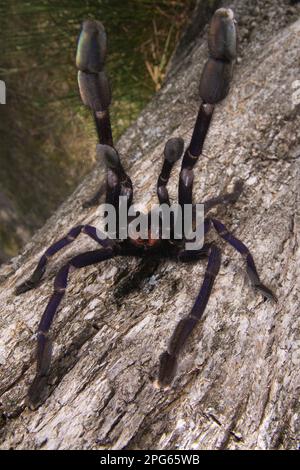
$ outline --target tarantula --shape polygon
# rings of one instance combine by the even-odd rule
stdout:
[[[37,364],[36,376],[28,392],[29,403],[34,404],[50,367],[52,349],[49,330],[66,290],[70,269],[85,267],[118,256],[130,256],[150,259],[150,257],[167,258],[182,262],[187,262],[207,258],[208,262],[202,285],[191,312],[180,320],[174,331],[167,348],[160,357],[157,385],[163,388],[169,387],[175,377],[178,358],[180,353],[205,310],[221,263],[221,251],[213,242],[207,242],[198,250],[188,250],[185,246],[185,239],[154,239],[149,235],[147,239],[121,238],[113,239],[103,236],[99,230],[89,225],[78,225],[70,230],[68,234],[48,248],[43,255],[31,277],[16,288],[16,293],[20,294],[37,287],[45,271],[48,260],[61,249],[74,241],[82,232],[101,245],[101,249],[85,252],[74,257],[61,267],[54,280],[54,291],[47,305],[38,327],[36,360]],[[88,20],[83,23],[78,42],[76,61],[80,94],[83,102],[92,111],[99,140],[97,147],[97,155],[106,162],[106,202],[111,204],[118,213],[120,196],[126,197],[128,208],[132,201],[133,193],[132,182],[123,167],[118,153],[113,144],[109,113],[111,97],[110,88],[104,66],[106,54],[106,34],[102,24],[94,20]],[[178,198],[182,209],[193,204],[192,192],[194,175],[193,169],[201,153],[216,104],[225,98],[228,94],[233,65],[236,57],[236,24],[232,10],[221,8],[216,11],[210,23],[208,39],[209,56],[203,70],[200,82],[200,92],[201,102],[190,143],[184,152],[180,174]],[[204,217],[204,235],[212,228],[242,255],[252,286],[263,295],[265,299],[277,300],[272,291],[261,282],[252,256],[247,247],[238,239],[219,221],[212,217]],[[183,140],[179,138],[172,138],[165,144],[163,165],[157,183],[157,193],[160,204],[170,204],[167,185],[174,164],[181,158],[184,148]],[[242,192],[242,182],[238,180],[235,184],[233,192],[220,195],[204,202],[205,214],[215,205],[234,203]],[[120,229],[118,225],[117,236]]]

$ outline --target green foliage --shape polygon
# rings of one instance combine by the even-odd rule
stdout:
[[[157,87],[147,72],[145,61],[153,67],[162,65],[162,76],[168,60],[178,38],[178,34],[191,11],[194,1],[146,0],[55,0],[33,1],[11,0],[3,2],[0,11],[1,16],[4,20],[5,41],[4,46],[4,61],[9,63],[8,68],[0,69],[1,75],[7,76],[25,73],[38,75],[44,73],[56,78],[56,88],[40,91],[31,102],[36,107],[54,103],[60,100],[67,100],[67,105],[82,108],[78,98],[74,61],[77,37],[82,20],[86,18],[96,18],[103,22],[108,33],[109,45],[108,67],[113,84],[115,113],[118,117],[116,130],[118,135],[133,120]]]

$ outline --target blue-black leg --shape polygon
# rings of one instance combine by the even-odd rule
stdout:
[[[180,205],[184,207],[184,204],[192,204],[192,194],[194,174],[193,169],[198,160],[200,155],[201,155],[205,139],[208,132],[215,105],[201,103],[190,144],[183,157],[182,166],[179,179],[179,191],[178,196]]]
[[[83,22],[78,42],[76,60],[76,65],[78,69],[78,82],[81,98],[84,104],[91,109],[94,120],[99,143],[113,147],[113,139],[110,119],[109,108],[111,101],[111,91],[108,79],[105,70],[105,64],[107,49],[107,40],[105,30],[103,26],[99,21],[93,20],[87,20]],[[84,209],[98,204],[102,192],[109,189],[105,183],[105,187],[102,186],[92,198],[83,204]]]
[[[167,141],[164,150],[164,159],[163,164],[157,183],[157,193],[160,204],[166,204],[170,205],[169,195],[168,193],[167,186],[171,173],[172,169],[177,161],[179,160],[182,155],[184,147],[184,143],[183,139],[179,138],[172,138]]]
[[[235,237],[228,230],[225,225],[216,219],[211,218],[211,220],[214,227],[219,235],[232,246],[242,255],[246,262],[246,270],[252,286],[255,290],[259,292],[263,295],[265,299],[269,299],[277,302],[278,300],[275,294],[266,286],[262,283],[260,279],[255,265],[254,260],[249,250],[245,244]]]
[[[197,250],[181,250],[178,254],[177,256],[179,261],[184,262],[194,262],[203,259],[207,258],[209,254],[211,246],[211,243],[205,243],[201,249]]]
[[[49,259],[62,249],[73,242],[79,235],[81,232],[86,234],[98,243],[105,248],[115,246],[113,241],[107,238],[104,233],[94,227],[87,225],[78,225],[70,230],[67,235],[49,247],[45,252],[40,259],[36,268],[30,278],[18,286],[15,291],[15,295],[19,295],[38,286],[39,283],[46,269],[47,264]]]
[[[221,250],[216,246],[212,244],[210,246],[204,245],[204,249],[208,258],[208,262],[202,286],[191,311],[190,314],[183,318],[177,325],[169,343],[167,350],[161,355],[160,359],[159,372],[157,381],[157,385],[163,388],[167,388],[171,385],[176,373],[178,357],[180,353],[185,345],[187,340],[203,315],[211,293],[215,279],[220,269],[221,257]]]
[[[103,26],[99,21],[93,20],[87,20],[83,22],[81,31],[79,36],[76,57],[76,64],[78,71],[78,82],[81,98],[84,104],[90,108],[94,118],[99,141],[102,144],[113,146],[113,141],[109,113],[109,106],[111,102],[111,92],[109,82],[104,68],[107,51],[107,40],[105,30]]]
[[[76,256],[61,268],[55,278],[54,283],[54,291],[48,303],[38,326],[36,358],[37,362],[36,376],[28,392],[28,402],[31,407],[35,408],[39,400],[39,396],[50,367],[52,352],[52,342],[49,336],[49,331],[55,315],[64,296],[68,281],[69,272],[71,268],[77,269],[101,262],[111,258],[116,255],[115,251],[111,248],[106,248],[83,253]]]
[[[107,177],[106,181],[107,185],[106,194],[106,204],[110,204],[115,208],[116,214],[116,237],[119,238],[119,220],[120,198],[121,197],[125,198],[126,204],[125,210],[127,211],[132,202],[133,196],[133,186],[130,178],[126,173],[120,159],[118,152],[113,148],[107,145],[98,145],[97,146],[97,157],[105,162],[107,169]]]
[[[84,104],[89,107],[92,112],[94,118],[99,144],[97,147],[97,156],[103,157],[107,165],[106,192],[106,202],[113,204],[117,210],[119,201],[119,196],[127,196],[129,204],[131,204],[132,196],[132,184],[130,179],[125,172],[118,155],[113,146],[113,139],[110,120],[109,109],[111,101],[111,92],[109,82],[104,67],[106,57],[107,45],[106,34],[103,26],[100,22],[93,20],[88,20],[83,23],[81,32],[79,37],[77,50],[76,63],[78,70],[78,81],[80,94]],[[98,203],[99,199],[99,192],[90,200],[84,203],[84,207],[89,207]]]
[[[192,204],[193,173],[193,169],[201,154],[213,114],[215,106],[226,97],[228,93],[232,75],[233,64],[236,56],[236,32],[234,15],[231,9],[221,8],[216,11],[210,23],[208,42],[209,50],[209,57],[204,67],[200,81],[199,93],[202,100],[196,120],[190,144],[185,153],[183,158],[181,171],[179,181],[179,203],[183,208],[185,204]]]
[[[121,162],[120,157],[117,151],[113,148],[107,145],[103,145],[97,144],[97,158],[104,161],[106,165],[107,169],[107,186],[106,203],[112,204],[118,211],[119,201],[119,196],[123,196],[127,198],[129,206],[132,202],[133,194],[133,190],[132,183],[130,178],[127,174]]]

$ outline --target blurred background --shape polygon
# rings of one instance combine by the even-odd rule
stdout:
[[[1,40],[0,79],[5,81],[7,90],[6,105],[0,105],[0,263],[19,252],[22,246],[64,200],[94,165],[94,151],[95,137],[93,123],[88,110],[81,103],[78,92],[75,62],[76,43],[82,19],[96,18],[104,23],[108,36],[109,51],[107,65],[113,91],[113,101],[111,110],[114,136],[118,137],[132,122],[162,84],[170,58],[183,31],[189,22],[196,0],[46,0],[40,1],[0,0]]]

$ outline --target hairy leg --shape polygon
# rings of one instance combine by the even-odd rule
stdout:
[[[126,195],[131,203],[132,195],[132,183],[121,164],[119,157],[116,151],[113,147],[113,139],[110,120],[109,109],[111,101],[111,91],[108,79],[104,67],[107,47],[106,42],[106,34],[103,25],[98,21],[92,20],[88,20],[83,23],[81,32],[79,37],[77,50],[76,63],[78,70],[78,81],[80,94],[84,104],[89,107],[92,112],[95,123],[99,144],[97,150],[98,157],[109,154],[109,149],[111,149],[110,153],[111,159],[106,160],[107,167],[106,190],[106,202],[111,203],[118,209],[119,196]],[[84,207],[89,207],[98,203],[102,191],[98,191],[96,195],[84,204]],[[102,148],[106,148],[105,152]]]
[[[113,148],[107,145],[103,145],[97,144],[97,158],[104,161],[106,165],[107,169],[107,182],[106,203],[112,204],[115,208],[118,213],[119,206],[119,197],[122,196],[126,197],[128,206],[132,203],[133,193],[133,189],[131,180],[125,171],[120,159],[118,152]]]
[[[88,225],[78,225],[70,230],[66,236],[61,239],[50,246],[45,252],[40,259],[37,266],[32,274],[29,279],[25,281],[16,288],[15,293],[17,295],[19,295],[38,286],[39,283],[42,277],[45,272],[47,264],[49,259],[62,249],[73,242],[79,235],[80,233],[84,233],[90,237],[98,243],[105,248],[109,248],[113,249],[115,245],[113,241],[107,238],[104,233],[92,226]]]
[[[179,191],[178,195],[179,203],[182,207],[185,204],[192,204],[192,194],[194,175],[193,169],[198,160],[200,155],[201,155],[205,139],[208,132],[215,105],[201,103],[193,132],[192,138],[189,146],[185,152],[182,163],[182,166],[179,179]]]
[[[245,244],[235,237],[228,230],[225,225],[216,219],[212,218],[211,220],[214,227],[219,235],[232,246],[242,255],[245,260],[247,273],[253,288],[264,296],[265,299],[269,299],[277,302],[278,300],[275,294],[266,286],[262,283],[260,279],[255,265],[254,260],[249,250]]]
[[[221,8],[215,12],[210,24],[208,41],[209,53],[209,57],[204,67],[200,82],[200,96],[202,101],[200,107],[194,128],[190,144],[185,153],[183,158],[179,181],[179,203],[182,207],[185,204],[192,204],[192,192],[194,175],[193,169],[201,154],[213,114],[215,106],[227,96],[229,89],[232,73],[233,64],[236,56],[236,33],[234,16],[232,10]]]
[[[183,318],[177,325],[169,343],[167,350],[161,355],[160,359],[159,372],[157,381],[157,385],[163,388],[167,388],[171,385],[176,373],[178,357],[189,337],[203,315],[211,293],[215,279],[220,268],[221,258],[221,253],[219,248],[211,243],[207,251],[208,262],[203,282],[199,293],[190,314]]]
[[[205,243],[201,249],[197,250],[181,250],[178,254],[178,260],[184,262],[194,262],[203,259],[207,258],[210,252],[211,247],[212,243]]]
[[[170,205],[170,202],[167,188],[167,184],[169,180],[173,166],[180,158],[183,152],[184,144],[183,139],[179,138],[172,138],[167,141],[164,150],[164,159],[163,164],[157,183],[157,193],[160,204],[166,204]]]
[[[54,280],[54,291],[48,303],[38,326],[37,339],[37,347],[36,354],[37,366],[35,379],[29,389],[28,394],[29,404],[33,407],[37,404],[41,390],[43,387],[45,377],[48,373],[51,361],[52,351],[52,342],[49,336],[49,330],[53,321],[54,317],[63,298],[67,287],[69,272],[71,268],[77,269],[101,262],[111,258],[116,255],[113,249],[107,248],[86,252],[74,257],[60,269]]]
[[[111,102],[111,91],[107,76],[104,68],[105,64],[107,49],[107,41],[105,29],[100,21],[92,20],[87,20],[83,22],[81,31],[79,36],[76,57],[76,64],[78,71],[78,82],[81,98],[84,104],[89,107],[93,115],[100,144],[113,145],[112,134],[109,113],[109,106]]]

